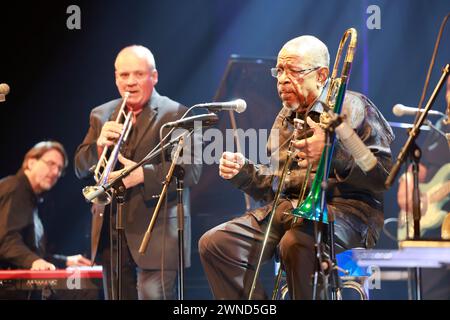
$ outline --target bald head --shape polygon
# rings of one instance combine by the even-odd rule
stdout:
[[[295,38],[287,42],[281,49],[278,55],[276,68],[277,76],[277,86],[278,92],[284,106],[297,112],[306,112],[307,108],[311,105],[321,93],[328,77],[329,71],[329,55],[328,50],[324,43],[312,36],[307,35]]]
[[[122,60],[127,59],[131,56],[135,57],[140,60],[145,60],[147,63],[150,70],[155,69],[156,69],[156,66],[154,57],[151,51],[147,48],[143,46],[139,45],[133,45],[124,48],[120,51],[116,58],[115,62],[115,66],[116,70],[118,66]]]
[[[280,53],[285,52],[295,53],[297,55],[302,58],[303,62],[315,67],[318,66],[325,67],[329,68],[330,60],[330,56],[327,48],[325,44],[317,38],[313,36],[308,35],[304,35],[293,39],[289,41],[284,45],[280,51]]]
[[[129,94],[127,102],[127,107],[132,110],[138,112],[147,104],[151,97],[155,86],[158,81],[158,74],[155,65],[155,61],[153,55],[150,50],[142,46],[134,45],[122,49],[117,56],[115,63],[115,69],[116,85],[122,97],[124,97],[127,91]]]

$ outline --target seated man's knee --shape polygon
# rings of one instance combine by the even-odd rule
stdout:
[[[279,246],[279,250],[280,258],[284,261],[289,261],[293,256],[298,257],[303,252],[309,252],[314,249],[314,241],[312,237],[305,233],[294,230],[289,230],[285,234],[280,241]]]
[[[199,248],[199,252],[200,256],[202,256],[206,253],[211,251],[218,247],[222,243],[223,239],[224,238],[220,235],[221,233],[215,228],[210,230],[203,234],[199,240],[198,246]]]
[[[282,261],[284,260],[284,261],[289,257],[289,253],[292,252],[293,248],[296,244],[296,240],[294,236],[291,233],[287,232],[281,239],[279,245],[279,255]]]

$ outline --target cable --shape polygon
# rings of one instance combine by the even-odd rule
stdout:
[[[396,242],[397,242],[398,239],[389,232],[386,227],[389,223],[396,222],[398,223],[398,218],[387,218],[389,219],[385,219],[383,225],[383,229],[382,229],[385,235],[392,240]]]

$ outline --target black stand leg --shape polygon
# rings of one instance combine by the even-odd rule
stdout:
[[[340,279],[338,272],[337,260],[336,256],[335,243],[335,238],[334,236],[335,232],[334,225],[335,221],[334,214],[328,211],[329,225],[329,230],[330,252],[330,263],[329,267],[332,268],[329,270],[330,274],[331,298],[333,300],[338,300],[341,288],[341,284]]]
[[[411,147],[411,152],[410,156],[413,161],[412,167],[413,177],[413,206],[414,236],[414,240],[420,240],[420,220],[421,216],[420,207],[420,201],[419,178],[419,166],[421,154],[420,148],[414,143],[412,149]]]
[[[325,299],[328,299],[328,283],[326,279],[325,271],[323,267],[323,247],[322,234],[323,222],[314,222],[315,234],[315,244],[316,264],[315,270],[313,276],[313,294],[312,299],[317,301],[318,295],[318,287],[319,275],[322,275],[323,279],[322,283],[325,297]]]
[[[422,296],[421,279],[421,268],[415,268],[414,270],[414,274],[415,288],[416,300],[422,300]]]
[[[184,300],[184,268],[185,264],[184,259],[184,224],[185,226],[184,217],[183,197],[183,193],[184,181],[183,183],[184,175],[184,169],[178,166],[178,170],[175,170],[174,174],[176,178],[177,186],[177,206],[178,228],[178,246],[179,250],[178,269],[178,300]]]
[[[181,167],[176,165],[184,144],[184,136],[180,136],[178,145],[173,156],[173,159],[165,180],[158,202],[156,206],[151,220],[143,239],[139,249],[139,254],[144,254],[146,250],[151,237],[151,233],[157,218],[162,201],[166,197],[167,189],[172,179],[173,174],[177,177],[177,184],[178,204],[177,208],[178,218],[179,251],[180,255],[179,260],[179,290],[178,295],[180,299],[183,299],[184,265],[184,215],[182,194],[183,192],[183,187],[184,169]]]
[[[109,252],[109,265],[110,263],[109,270],[110,274],[108,280],[110,284],[110,289],[107,293],[107,298],[105,295],[105,298],[113,300],[118,300],[116,295],[117,291],[116,286],[117,281],[116,280],[116,263],[117,263],[115,254],[114,245],[115,238],[116,238],[114,222],[114,213],[110,204],[109,211],[109,245],[110,249]],[[114,190],[112,193],[112,199],[114,199]]]
[[[414,240],[420,240],[421,236],[420,231],[420,223],[421,215],[420,200],[419,177],[419,166],[421,154],[421,150],[414,142],[409,155],[412,160],[413,184],[413,222],[414,232],[413,236]],[[421,268],[414,268],[415,296],[416,300],[422,300],[421,275]]]
[[[116,255],[116,280],[115,278],[116,290],[117,291],[113,296],[118,300],[122,300],[122,251],[124,232],[124,219],[123,210],[125,190],[125,186],[122,184],[115,188],[114,187],[115,192],[114,193],[116,197],[116,207],[117,205],[116,218],[117,244]]]

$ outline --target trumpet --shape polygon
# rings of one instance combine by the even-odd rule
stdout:
[[[118,139],[108,157],[107,156],[109,149],[105,146],[93,172],[96,185],[94,186],[87,186],[83,188],[82,192],[87,201],[90,201],[95,204],[106,205],[110,203],[112,198],[111,194],[107,192],[99,196],[92,199],[93,194],[97,192],[108,180],[110,173],[115,168],[120,150],[122,144],[126,141],[132,126],[132,110],[127,113],[125,111],[126,103],[130,93],[129,92],[125,92],[122,103],[115,121],[117,123],[123,123],[122,131]]]
[[[346,89],[356,48],[357,40],[357,31],[353,28],[348,28],[344,34],[340,42],[333,69],[329,88],[326,99],[326,105],[333,109],[334,113],[340,115],[343,103]],[[325,203],[325,199],[322,199],[321,184],[324,177],[328,178],[330,163],[326,156],[331,156],[335,141],[333,141],[328,155],[325,149],[322,153],[315,177],[312,183],[309,193],[304,201],[300,202],[297,207],[291,212],[294,216],[310,220],[328,222],[328,215]],[[337,77],[337,74],[344,46],[350,37],[350,40],[345,57],[340,77]],[[325,166],[328,161],[328,167]]]

